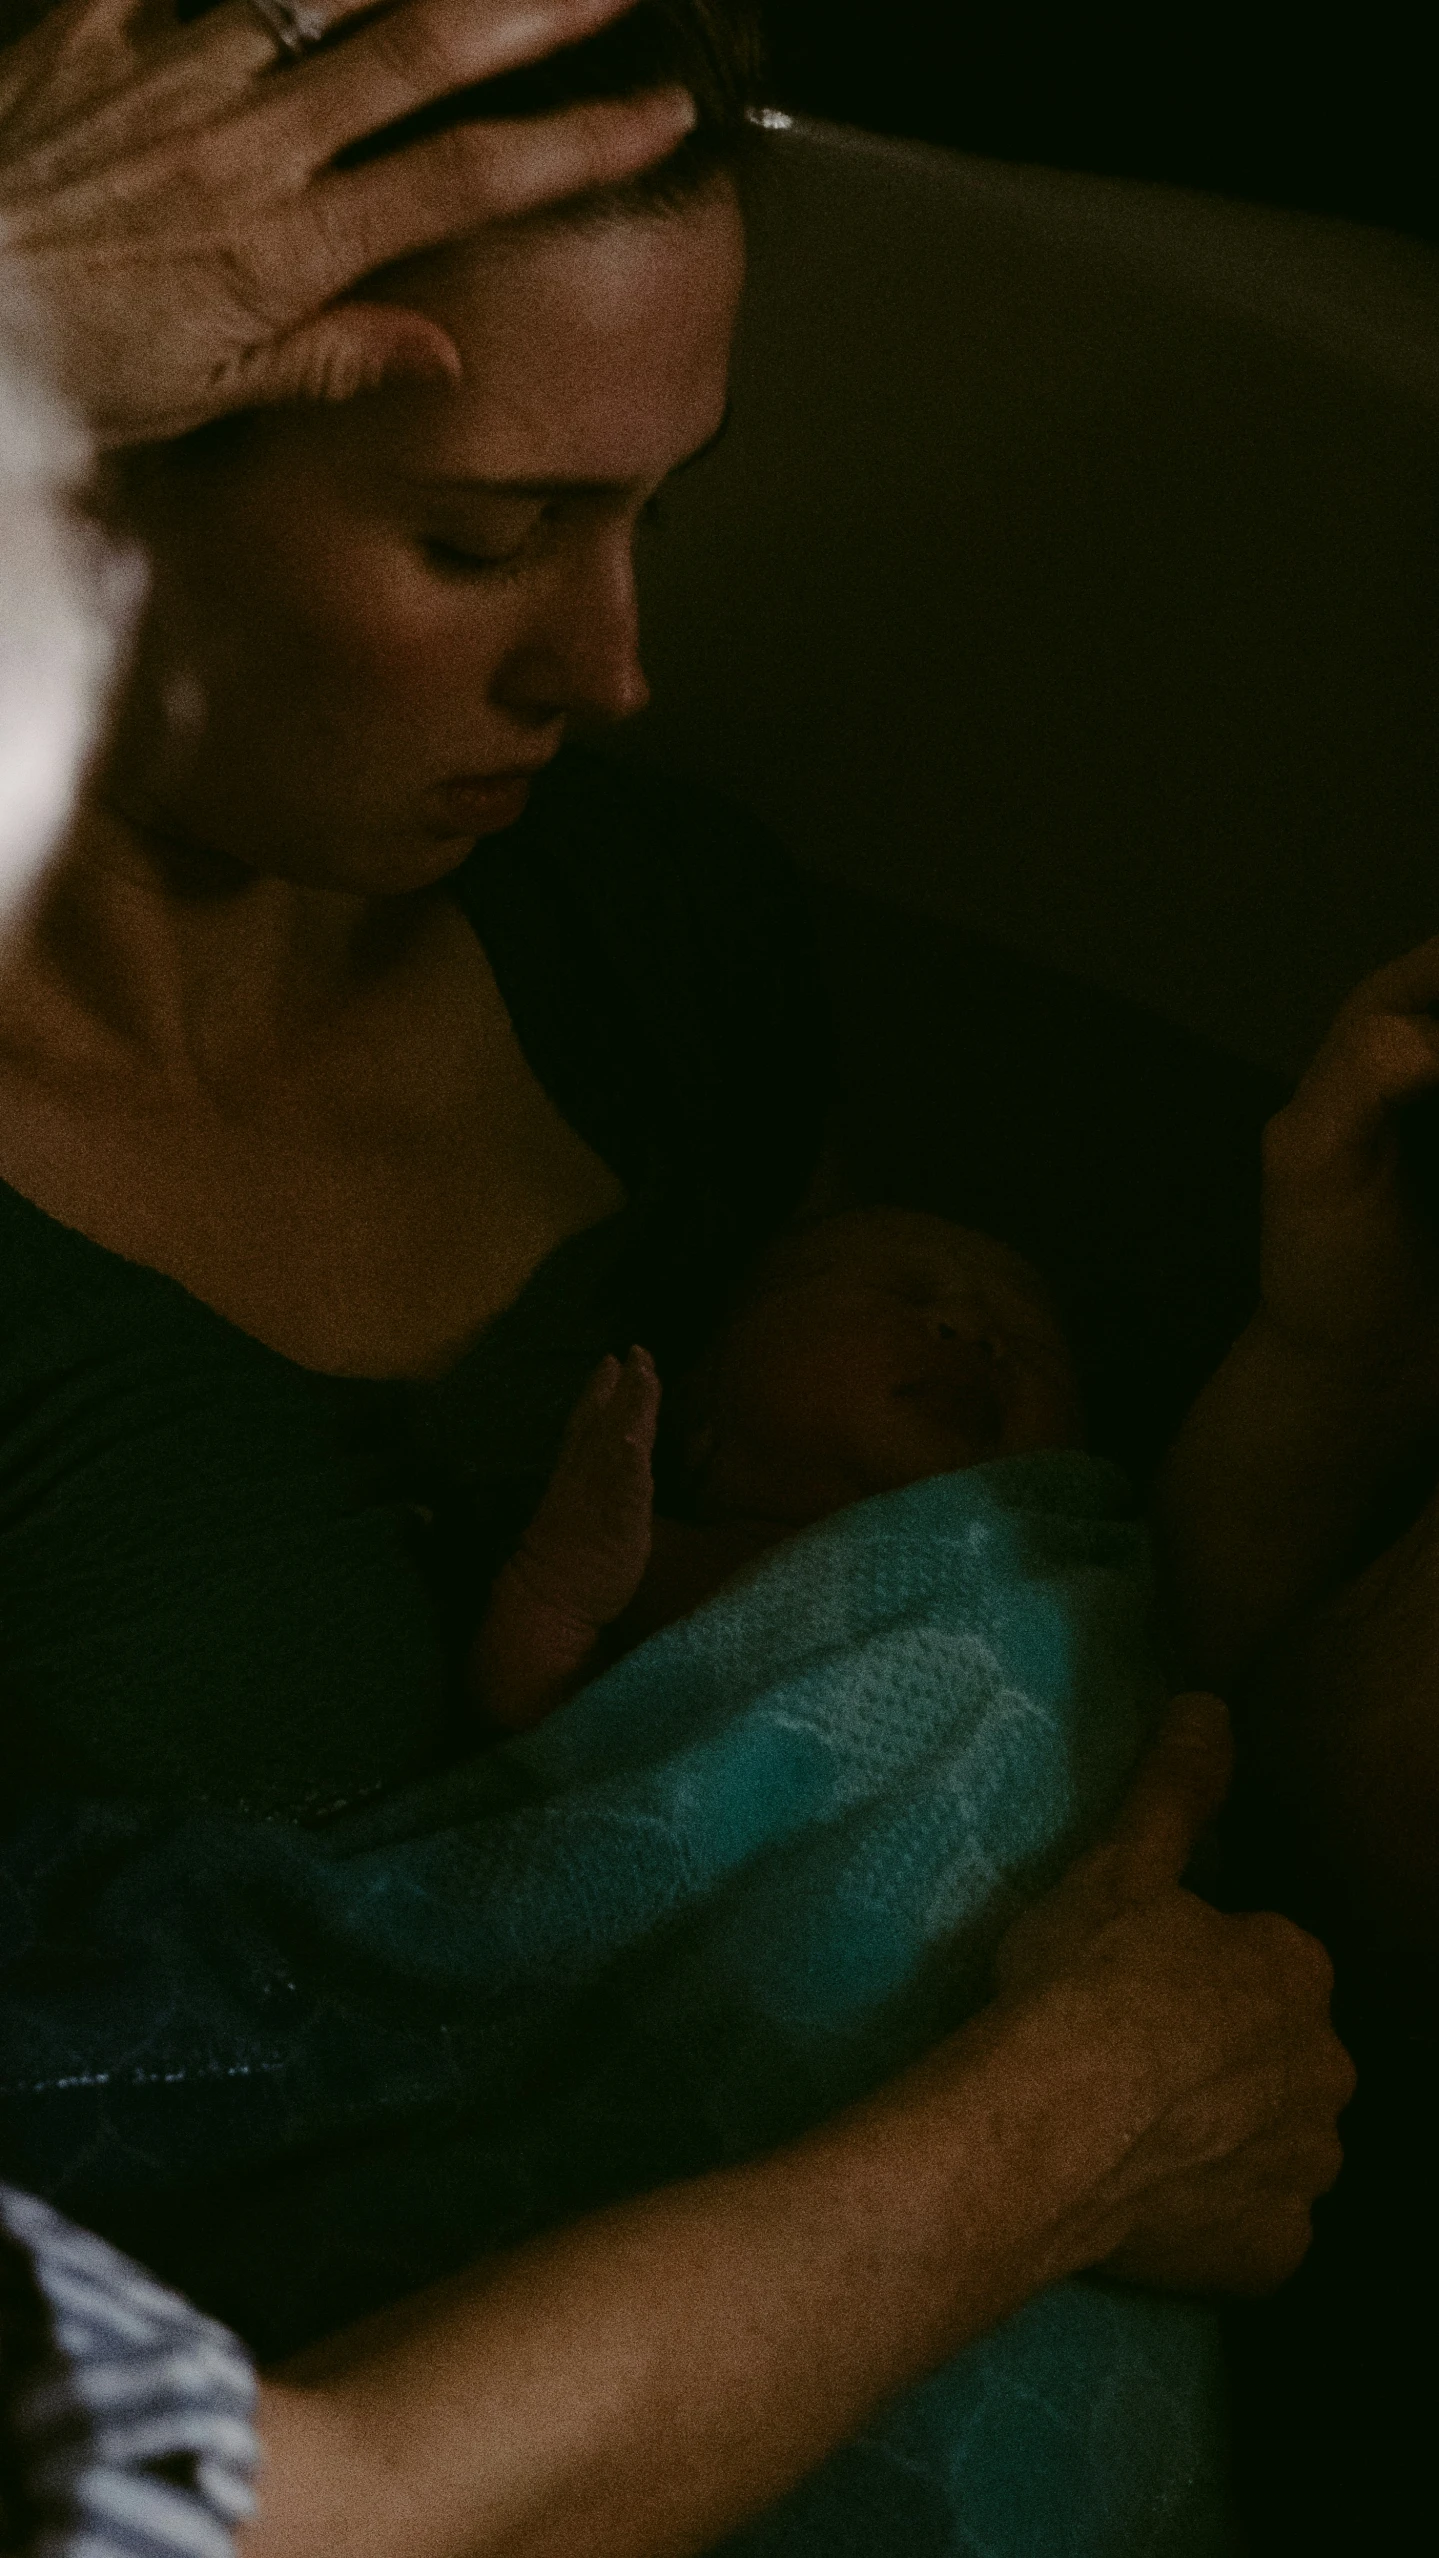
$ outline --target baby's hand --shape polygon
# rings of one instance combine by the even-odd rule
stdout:
[[[600,1364],[570,1418],[550,1483],[520,1546],[496,1578],[490,1606],[471,1653],[471,1686],[486,1719],[507,1730],[529,1729],[578,1685],[600,1631],[623,1613],[636,1595],[649,1563],[653,1536],[652,1454],[662,1389],[649,1353],[634,1347],[623,1365],[611,1355]]]
[[[595,1632],[612,1622],[634,1598],[650,1558],[653,1523],[653,1484],[651,1464],[661,1393],[660,1382],[647,1350],[635,1347],[624,1364],[609,1355],[595,1372],[571,1415],[549,1485],[521,1546],[531,1582],[554,1604],[583,1619]]]
[[[1439,1223],[1428,1220],[1412,1194],[1401,1135],[1403,1106],[1439,1087],[1439,937],[1368,978],[1344,1006],[1293,1099],[1265,1129],[1262,1291],[1266,1314],[1290,1343],[1311,1358],[1360,1368],[1375,1381],[1439,1396]]]

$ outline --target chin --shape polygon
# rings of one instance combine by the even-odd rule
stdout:
[[[291,866],[272,865],[272,875],[284,876],[300,887],[327,888],[343,895],[382,898],[418,895],[441,884],[462,866],[475,841],[475,829],[444,832],[411,818],[398,821],[390,834],[377,839],[370,828],[340,840],[328,854],[308,862],[297,858]]]

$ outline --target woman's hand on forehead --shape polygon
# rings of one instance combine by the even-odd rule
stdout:
[[[631,175],[671,151],[694,120],[692,102],[679,90],[501,124],[467,123],[346,169],[338,157],[436,100],[567,47],[623,13],[631,0],[407,0],[380,12],[358,0],[311,0],[281,12],[317,50],[293,59],[252,0],[229,0],[183,28],[165,0],[69,0],[0,57],[0,241],[23,306],[35,309],[51,369],[103,445],[167,439],[233,410],[302,398],[341,399],[394,378],[459,378],[460,355],[438,322],[397,305],[333,304],[369,273],[408,255]]]

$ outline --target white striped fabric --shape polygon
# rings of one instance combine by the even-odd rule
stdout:
[[[38,2199],[0,2185],[0,2231],[22,2255],[35,2301],[30,2350],[17,2359],[0,2403],[0,2428],[16,2514],[0,2514],[0,2545],[32,2558],[232,2558],[235,2526],[254,2512],[252,2485],[260,2455],[254,2428],[255,2373],[239,2341],[91,2233],[79,2230]]]

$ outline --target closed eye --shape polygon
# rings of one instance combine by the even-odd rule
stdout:
[[[499,578],[506,570],[517,569],[532,552],[534,532],[508,549],[484,550],[439,537],[425,537],[420,546],[426,561],[442,576],[458,579]],[[640,520],[653,527],[662,527],[668,510],[663,496],[657,492],[641,509]]]
[[[426,562],[442,575],[454,578],[474,578],[496,574],[516,565],[522,555],[522,550],[497,553],[478,552],[438,539],[426,539],[421,546]]]

